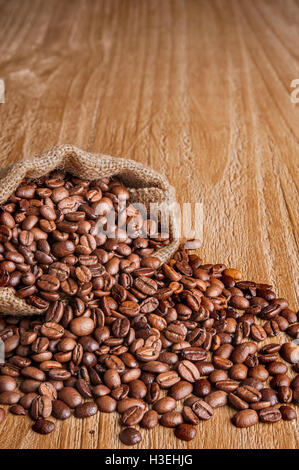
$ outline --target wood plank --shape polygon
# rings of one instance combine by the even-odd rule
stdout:
[[[294,0],[163,0],[96,0],[92,2],[85,0],[41,2],[37,0],[0,0],[0,77],[6,81],[6,103],[0,105],[0,161],[2,167],[13,161],[36,154],[56,144],[70,143],[87,150],[132,158],[162,172],[176,188],[179,202],[204,202],[204,240],[200,253],[207,262],[223,262],[240,268],[248,278],[271,282],[280,295],[288,298],[293,309],[298,305],[298,156],[299,106],[290,102],[291,80],[299,78],[298,43],[299,4]],[[298,448],[298,425],[294,423],[264,424],[245,430],[235,429],[229,422],[234,410],[224,409],[217,412],[212,420],[199,426],[197,438],[189,444],[176,440],[171,430],[159,428],[144,434],[141,448]],[[117,417],[101,414],[84,421],[73,419],[57,424],[56,432],[44,438],[32,432],[30,420],[8,416],[6,423],[0,426],[0,448],[123,448],[117,436],[120,428]]]

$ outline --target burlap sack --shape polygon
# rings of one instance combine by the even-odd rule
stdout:
[[[170,209],[169,217],[170,223],[170,244],[156,251],[155,255],[164,263],[177,250],[179,242],[177,224],[173,208],[175,201],[175,193],[174,188],[170,186],[166,178],[154,171],[130,159],[118,158],[106,155],[89,153],[70,145],[60,145],[32,158],[22,160],[0,171],[0,204],[4,203],[16,189],[24,177],[33,178],[38,178],[59,167],[77,176],[91,180],[101,177],[108,177],[117,176],[129,189],[132,202],[141,202],[147,205],[150,201],[159,203],[166,202]],[[28,305],[24,300],[17,297],[13,288],[9,287],[0,288],[0,313],[12,315],[32,315],[44,313],[43,311]]]

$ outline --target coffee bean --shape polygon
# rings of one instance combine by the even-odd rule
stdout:
[[[11,414],[19,416],[26,415],[25,407],[24,409],[23,406],[19,405],[14,405],[9,408],[9,411]]]
[[[190,424],[188,424],[182,423],[184,424],[180,424],[175,430],[175,435],[178,439],[186,441],[189,441],[195,438],[197,432],[195,427]]]
[[[258,390],[253,387],[249,385],[242,385],[236,389],[236,395],[248,403],[253,403],[258,402],[261,398],[261,394]]]
[[[246,428],[254,425],[258,423],[258,419],[259,417],[256,411],[249,409],[245,409],[247,410],[242,410],[235,414],[232,421],[235,426],[241,428]]]
[[[286,343],[284,344],[283,344],[280,350],[280,353],[283,359],[288,362],[294,364],[299,362],[299,345],[298,345],[294,343]]]
[[[87,418],[96,414],[98,410],[96,403],[89,401],[86,402],[81,404],[75,407],[75,417],[80,418],[82,419]]]
[[[75,388],[71,387],[64,387],[63,389],[58,392],[58,398],[64,402],[71,408],[75,408],[82,403],[82,398],[78,391]]]
[[[192,410],[196,415],[199,419],[203,420],[207,420],[211,418],[213,414],[213,408],[206,402],[202,400],[197,400],[192,406]]]
[[[279,386],[278,389],[278,393],[279,401],[282,403],[288,403],[292,402],[292,398],[293,396],[291,388],[287,386]]]
[[[128,427],[121,431],[119,436],[122,443],[123,442],[126,446],[131,446],[139,443],[142,439],[140,432],[136,429],[132,427]]]
[[[55,427],[55,424],[51,421],[43,419],[38,419],[32,427],[33,431],[37,432],[37,433],[45,435],[50,433],[54,431]]]
[[[0,394],[0,404],[5,405],[10,405],[17,404],[19,401],[21,397],[20,393],[19,393],[15,391],[5,391],[1,393]]]
[[[70,323],[70,328],[73,334],[77,335],[78,336],[85,336],[90,334],[94,329],[94,323],[92,319],[87,317],[80,317],[73,319]]]
[[[297,418],[297,414],[295,409],[290,406],[286,405],[279,407],[279,410],[281,414],[283,420],[289,421],[293,420]]]
[[[35,398],[34,398],[31,404],[30,410],[30,414],[33,420],[37,420],[39,418],[46,418],[50,416],[52,412],[52,400],[47,396],[39,396],[39,395]]]
[[[122,421],[123,425],[128,426],[133,426],[139,423],[142,419],[144,414],[144,410],[142,407],[138,406],[133,406],[133,407],[126,409],[122,415]]]
[[[191,384],[189,382],[181,380],[172,386],[169,391],[169,395],[177,401],[185,398],[192,393],[193,388]],[[195,386],[196,384],[198,382],[195,382]]]
[[[175,410],[176,406],[176,400],[169,396],[168,396],[160,399],[154,403],[153,408],[158,414],[162,414]]]
[[[12,377],[10,376],[9,376],[4,375],[0,376],[0,393],[4,392],[15,391],[15,390],[17,386],[16,380]]]
[[[181,413],[180,412],[172,411],[170,412],[168,412],[162,415],[160,419],[160,424],[165,427],[174,428],[178,426],[183,423],[183,418]]]
[[[70,408],[64,401],[60,400],[53,400],[52,405],[52,414],[56,419],[63,420],[68,419],[71,415],[71,410]]]
[[[107,395],[108,396],[102,396],[96,399],[96,403],[100,412],[110,413],[116,410],[117,403],[115,399]]]
[[[205,402],[213,408],[216,408],[221,407],[227,404],[227,393],[223,391],[219,390],[217,391],[211,392],[210,394],[205,397]]]
[[[282,418],[282,416],[280,410],[276,408],[272,407],[268,407],[259,411],[259,420],[264,423],[273,423],[281,420]]]
[[[187,381],[192,383],[199,379],[199,373],[197,368],[192,362],[187,360],[182,360],[184,361],[179,362],[177,369],[179,373],[183,380]]]
[[[141,423],[140,423],[142,427],[143,427],[146,429],[153,429],[158,423],[158,413],[154,410],[150,410],[146,412],[145,412],[142,419]]]
[[[211,393],[211,386],[210,382],[206,379],[198,379],[194,384],[194,394],[198,396],[203,398]]]

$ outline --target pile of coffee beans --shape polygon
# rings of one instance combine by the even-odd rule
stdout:
[[[0,220],[0,286],[14,286],[18,295],[31,305],[47,310],[44,315],[32,317],[0,316],[0,338],[5,344],[5,363],[0,365],[0,404],[8,406],[12,414],[21,416],[28,413],[34,422],[33,430],[41,434],[49,434],[56,428],[51,416],[61,421],[73,416],[82,419],[95,415],[98,411],[106,413],[119,412],[122,428],[120,439],[126,446],[141,442],[141,434],[137,426],[150,430],[159,424],[173,429],[177,438],[188,441],[196,436],[198,422],[212,418],[217,408],[228,405],[236,411],[231,423],[242,429],[256,424],[296,419],[296,410],[299,400],[299,346],[294,340],[299,339],[299,314],[290,309],[286,299],[276,297],[271,285],[242,280],[242,272],[222,265],[203,264],[199,256],[187,250],[196,248],[196,241],[188,242],[163,267],[154,255],[155,250],[169,243],[157,221],[145,220],[130,203],[129,192],[120,182],[105,178],[89,182],[60,171],[55,171],[45,177],[32,181],[24,181],[1,209]],[[112,238],[107,231],[109,215],[113,209],[118,213],[117,227]],[[288,342],[282,344],[274,339],[283,331],[288,336]],[[6,418],[5,410],[0,407],[0,423]]]

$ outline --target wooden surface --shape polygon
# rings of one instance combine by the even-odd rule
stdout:
[[[240,268],[248,278],[272,282],[280,295],[289,298],[291,307],[298,308],[298,226],[298,172],[299,105],[290,103],[291,81],[299,76],[299,2],[294,0],[152,0],[67,1],[0,0],[0,76],[6,83],[6,103],[0,105],[0,157],[2,165],[42,151],[56,144],[71,143],[83,149],[132,158],[164,173],[176,187],[179,202],[204,202],[204,243],[200,252],[207,262],[223,262]],[[140,448],[298,448],[298,424],[282,422],[277,425],[261,425],[245,430],[237,430],[229,422],[232,410],[217,411],[212,420],[199,426],[196,440],[188,444],[175,439],[172,431],[161,427],[152,432],[143,432],[144,438]],[[29,418],[10,417],[0,428],[0,448],[120,448],[118,417],[102,414],[84,421],[72,419],[57,425],[56,432],[45,438],[31,432]]]

